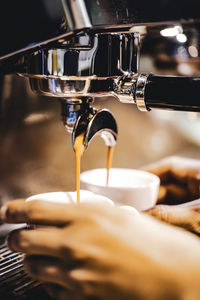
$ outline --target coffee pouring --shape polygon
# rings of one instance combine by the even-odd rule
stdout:
[[[200,13],[200,2],[196,0],[187,1],[183,0],[157,0],[153,1],[123,0],[43,0],[15,1],[7,0],[2,3],[0,13],[0,21],[1,27],[0,68],[2,77],[8,74],[18,74],[29,79],[31,88],[35,93],[53,98],[61,103],[64,126],[72,135],[72,142],[73,148],[78,137],[82,136],[83,152],[97,134],[101,135],[108,147],[113,147],[117,139],[117,128],[115,119],[110,111],[104,109],[99,111],[94,108],[95,98],[112,97],[123,103],[134,104],[142,111],[149,111],[155,108],[179,110],[200,111],[198,97],[200,90],[200,81],[196,74],[189,74],[196,77],[159,76],[148,73],[140,73],[139,69],[140,53],[140,45],[144,45],[149,33],[149,28],[157,28],[159,33],[166,29],[174,29],[174,37],[183,49],[188,50],[186,30],[187,26],[198,28]],[[194,44],[192,50],[198,55],[198,47]],[[51,173],[47,167],[47,176],[41,175],[46,179]],[[30,192],[42,193],[33,187]],[[55,184],[55,180],[50,180],[51,188]],[[34,167],[34,163],[27,166],[28,170]],[[182,35],[182,40],[177,40],[178,35]],[[52,143],[57,144],[58,139],[54,139]],[[41,163],[39,171],[45,167]],[[148,53],[153,50],[146,48]],[[30,191],[26,188],[25,195]],[[32,161],[29,155],[26,159]],[[55,170],[55,165],[49,160]],[[45,143],[42,139],[42,148]]]
[[[122,1],[116,0],[112,1],[56,0],[47,1],[43,0],[36,2],[31,0],[27,7],[27,2],[24,0],[11,5],[16,14],[10,16],[9,1],[2,5],[2,13],[1,23],[7,24],[7,33],[1,35],[0,66],[2,74],[15,73],[29,78],[32,90],[39,94],[59,98],[64,108],[63,115],[65,127],[72,132],[78,118],[91,111],[94,116],[94,109],[90,109],[91,103],[96,97],[111,96],[124,103],[136,104],[141,111],[149,111],[153,108],[191,111],[200,111],[198,97],[200,90],[200,79],[196,77],[158,76],[151,74],[139,74],[140,39],[142,42],[148,33],[148,26],[161,26],[163,31],[172,27],[177,28],[177,34],[184,34],[183,29],[189,26],[198,26],[200,2],[194,0],[189,5],[187,1],[154,1],[154,6],[150,5],[148,1]],[[20,39],[15,34],[20,31]],[[108,132],[112,132],[112,128],[108,128]],[[74,131],[73,136],[77,135]]]

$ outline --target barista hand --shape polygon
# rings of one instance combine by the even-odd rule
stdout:
[[[147,212],[148,214],[153,216],[162,221],[178,226],[195,233],[200,234],[200,200],[190,201],[199,198],[200,186],[200,161],[192,159],[177,157],[168,157],[152,165],[145,168],[147,170],[159,176],[161,180],[161,184],[157,201],[157,204],[162,204],[156,206]]]
[[[200,162],[199,160],[177,157],[170,157],[162,160],[150,166],[147,166],[145,169],[159,176],[161,181],[160,191],[159,192],[157,204],[177,204],[190,201],[199,198],[200,194]]]
[[[4,221],[12,223],[22,223],[26,222],[30,224],[43,225],[40,228],[14,231],[8,239],[8,244],[12,250],[26,253],[26,269],[32,277],[44,283],[50,284],[51,289],[58,288],[56,299],[82,299],[88,299],[145,300],[186,299],[195,300],[199,299],[200,287],[200,240],[191,234],[164,224],[148,216],[142,215],[137,216],[113,206],[97,206],[89,204],[69,205],[37,201],[26,202],[18,200],[7,204],[1,210],[1,217]]]

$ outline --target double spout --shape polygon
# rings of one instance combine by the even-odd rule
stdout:
[[[92,140],[95,136],[99,135],[104,141],[107,146],[115,146],[117,139],[118,130],[116,121],[112,113],[107,109],[96,110],[94,107],[91,107],[91,99],[84,98],[82,99],[69,99],[61,100],[62,108],[63,121],[65,127],[68,132],[72,133],[72,146],[74,146],[75,140],[80,134],[84,133],[84,144],[86,150],[88,145]]]

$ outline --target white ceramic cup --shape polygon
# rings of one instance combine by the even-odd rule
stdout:
[[[81,185],[81,189],[88,190],[96,194],[99,194],[109,198],[117,205],[127,205],[135,208],[140,211],[146,210],[153,207],[155,205],[158,194],[159,189],[160,181],[159,177],[151,173],[145,171],[139,170],[118,168],[110,169],[109,180],[109,185],[106,185],[106,179],[107,169],[97,169],[89,170],[84,172],[80,174]]]
[[[32,201],[37,200],[51,202],[55,203],[70,204],[76,204],[77,202],[77,196],[76,192],[51,192],[47,193],[43,193],[34,195],[26,199],[26,201]],[[110,199],[104,196],[93,193],[87,190],[81,190],[80,193],[80,203],[85,203],[99,205],[109,205],[113,206],[114,202]],[[138,215],[138,214],[137,210],[132,207],[128,206],[122,206],[120,207],[128,213],[131,213],[133,216]]]
[[[76,204],[77,202],[77,196],[76,192],[50,192],[48,193],[43,193],[31,196],[26,201],[40,200],[49,202],[67,204]],[[100,205],[105,204],[114,205],[113,201],[104,196],[100,195],[97,195],[89,191],[85,190],[81,190],[80,193],[80,203],[90,203]]]

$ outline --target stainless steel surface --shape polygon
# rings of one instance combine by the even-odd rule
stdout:
[[[134,25],[167,24],[193,23],[200,19],[200,5],[198,0],[191,0],[188,4],[188,0],[155,0],[153,5],[147,0],[140,1],[138,0],[114,0],[110,1],[106,0],[42,0],[38,1],[32,0],[27,1],[23,0],[17,1],[7,0],[2,3],[0,15],[0,27],[4,29],[0,35],[1,40],[0,59],[2,60],[9,57],[13,57],[19,54],[51,43],[55,44],[66,37],[73,36],[89,29],[92,32],[116,31],[120,32],[130,30]],[[20,31],[20,40],[18,36]]]
[[[135,93],[135,101],[137,106],[140,111],[144,111],[145,112],[149,111],[145,103],[145,89],[147,81],[149,74],[140,74],[137,79]]]
[[[90,98],[67,98],[69,99],[64,98],[66,99],[61,101],[62,109],[62,113],[64,125],[66,129],[69,133],[73,133],[74,130],[79,117],[83,115],[85,115],[87,119],[89,116],[94,114],[94,110],[90,107],[90,102],[93,100]]]
[[[97,112],[89,106],[89,102],[96,96],[102,97],[104,95],[114,96],[114,89],[119,92],[122,99],[126,91],[126,95],[132,95],[132,85],[127,80],[122,78],[130,78],[137,73],[139,60],[139,46],[140,38],[138,33],[114,33],[108,34],[82,35],[67,41],[63,42],[63,48],[57,49],[47,49],[36,51],[35,53],[27,55],[18,63],[23,65],[25,71],[19,75],[29,76],[32,90],[39,94],[60,97],[62,101],[64,124],[68,132],[73,134],[72,143],[80,130],[85,131],[85,149],[95,135],[99,134],[104,140],[106,144],[112,146],[116,144],[117,126],[114,118],[109,111],[103,111]],[[115,82],[116,78],[122,79]]]
[[[32,90],[38,94],[52,97],[69,98],[74,97],[78,98],[79,97],[84,97],[91,96],[95,95],[95,91],[91,93],[91,88],[93,79],[97,80],[93,77],[87,77],[79,78],[75,77],[71,77],[67,79],[51,78],[30,78],[30,83]],[[107,83],[106,86],[107,88]]]
[[[19,74],[30,77],[32,89],[37,93],[50,96],[73,98],[92,98],[106,96],[113,96],[123,103],[136,103],[137,107],[142,111],[147,111],[153,108],[192,111],[200,111],[200,105],[196,95],[200,91],[197,76],[191,79],[188,77],[184,79],[185,92],[181,95],[181,83],[183,80],[179,78],[162,78],[163,89],[158,87],[161,81],[159,76],[152,76],[153,80],[147,82],[148,75],[138,74],[139,59],[140,51],[140,37],[138,32],[133,33],[120,33],[84,34],[63,42],[64,49],[47,49],[36,51],[35,53],[25,55],[22,60],[19,60],[19,65],[25,70]],[[163,30],[168,31],[176,31],[176,39],[188,39],[183,33],[181,25],[176,27],[162,29],[159,34],[163,34]],[[178,87],[173,86],[173,89],[179,92],[174,98],[169,95],[166,85],[175,80]],[[188,101],[188,95],[193,95],[193,102]],[[76,110],[73,108],[74,116]],[[193,91],[195,86],[195,94]],[[84,113],[83,107],[81,110]]]
[[[20,75],[29,77],[32,90],[38,94],[65,98],[62,105],[66,109],[63,109],[64,115],[64,124],[68,131],[72,132],[78,117],[81,114],[88,116],[88,106],[84,104],[87,100],[98,96],[100,97],[107,95],[114,96],[114,89],[119,90],[120,98],[126,99],[127,95],[132,93],[127,88],[125,79],[121,85],[117,80],[118,86],[115,82],[116,78],[131,76],[136,73],[138,69],[139,51],[139,33],[114,33],[110,34],[81,35],[68,41],[63,41],[63,48],[57,49],[48,49],[40,50],[32,54],[25,55],[19,62],[19,65],[22,65],[24,70]],[[103,134],[104,139],[108,140],[107,135]],[[127,91],[126,96],[124,98],[124,89]],[[72,104],[71,99],[76,99]]]
[[[104,141],[107,147],[108,146],[114,146],[116,145],[118,130],[116,121],[114,117],[110,111],[106,109],[103,109],[98,111],[93,109],[93,112],[89,111],[81,115],[77,121],[74,128],[72,136],[73,145],[75,140],[75,138],[82,132],[86,133],[85,134],[85,139],[84,137],[85,145],[85,149],[87,149],[88,145],[92,140],[95,136],[99,135]]]
[[[85,136],[84,141],[85,145],[85,149],[87,149],[88,145],[91,141],[96,135],[100,135],[104,141],[107,146],[115,146],[117,138],[117,125],[116,121],[114,117],[110,111],[105,109],[97,111],[96,109],[90,106],[92,99],[90,98],[72,98],[66,99],[61,101],[62,109],[62,113],[65,129],[70,133],[72,133],[72,145],[74,145],[75,140],[77,136],[78,136],[83,132]]]
[[[78,77],[89,78],[94,76],[97,79],[120,76],[131,73],[136,73],[138,69],[139,57],[139,33],[126,32],[128,33],[92,34],[82,34],[67,40],[64,40],[63,43],[54,48],[41,49],[32,53],[30,53],[21,58],[18,63],[23,70],[22,75],[33,78],[54,79],[61,79],[66,80],[70,77]]]
[[[113,81],[113,91],[112,95],[121,102],[124,103],[130,104],[134,104],[136,103],[134,98],[135,98],[134,94],[135,92],[135,88],[137,79],[137,75],[132,75],[134,76],[123,76]]]
[[[149,107],[154,108],[195,111],[200,111],[198,100],[191,106],[187,98],[182,106],[179,100],[166,96],[169,100],[162,94],[163,91],[159,92],[159,98],[153,86],[155,83],[148,82],[147,90],[150,92],[146,94],[146,86],[148,75],[138,74],[140,47],[140,35],[136,31],[138,27],[132,27],[129,32],[105,32],[97,33],[91,32],[78,34],[70,39],[64,40],[55,48],[40,49],[31,54],[27,54],[19,60],[18,65],[21,70],[19,74],[30,78],[32,90],[37,93],[49,96],[73,98],[92,98],[106,96],[113,96],[123,103],[136,103],[137,107],[142,111],[149,111]],[[181,25],[171,28],[167,28],[160,30],[160,35],[164,35],[163,32],[176,30],[176,38],[181,44],[188,40]],[[78,1],[73,2],[69,1],[65,8],[72,6],[71,15],[74,16],[74,6]],[[190,79],[188,77],[188,84],[186,89],[193,90],[189,86]],[[148,101],[148,96],[150,104],[147,107]],[[73,108],[74,116],[76,110]],[[72,123],[75,123],[76,117]],[[190,52],[195,49],[191,48]],[[193,81],[197,81],[195,77]],[[180,93],[181,89],[177,89]],[[196,87],[197,92],[199,87]],[[154,100],[154,93],[156,95]],[[82,13],[84,14],[84,8]],[[183,98],[183,95],[179,97]]]
[[[78,29],[89,28],[92,26],[84,0],[61,0],[63,5],[66,16],[67,22],[70,29],[71,30],[75,29],[74,28]]]

